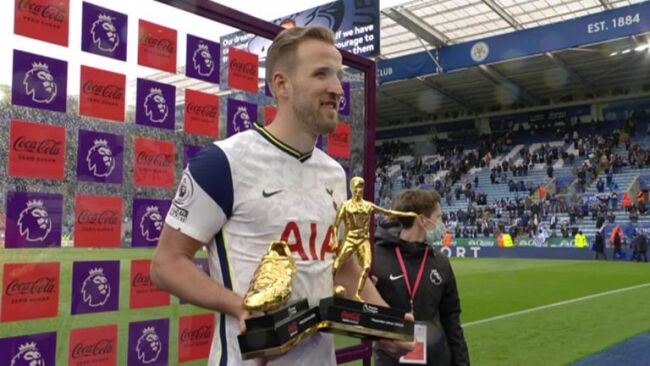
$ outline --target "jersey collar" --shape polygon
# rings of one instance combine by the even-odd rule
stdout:
[[[312,155],[314,149],[304,154],[284,143],[274,136],[262,126],[257,123],[253,123],[253,129],[259,133],[263,137],[273,145],[288,154],[297,159],[301,162],[307,161]]]

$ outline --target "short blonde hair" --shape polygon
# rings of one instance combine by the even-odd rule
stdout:
[[[289,28],[279,33],[274,40],[267,53],[265,74],[266,80],[273,95],[275,97],[274,87],[272,78],[274,73],[282,66],[287,70],[292,70],[295,66],[295,59],[296,51],[300,43],[309,40],[317,40],[335,46],[335,37],[333,33],[330,29],[320,26],[311,26],[309,27],[297,27]]]

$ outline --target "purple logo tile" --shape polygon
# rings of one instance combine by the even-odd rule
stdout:
[[[209,268],[208,259],[206,258],[193,258],[193,261],[197,267],[203,271],[206,275],[210,276],[210,272]],[[188,302],[180,297],[179,302],[181,304],[188,304]]]
[[[132,225],[132,247],[154,247],[157,245],[162,229],[164,225],[164,221],[171,204],[171,200],[162,200],[139,198],[135,198],[133,202]]]
[[[128,366],[159,366],[167,365],[168,358],[169,323],[168,319],[153,320],[136,322],[129,323],[128,361]]]
[[[66,112],[67,82],[67,62],[51,58],[16,50],[14,50],[13,63],[12,104],[60,112]]]
[[[124,142],[123,136],[116,135],[105,133],[89,131],[80,129],[78,136],[77,177],[79,180],[103,183],[122,183]]]
[[[53,247],[61,247],[61,229],[63,205],[63,196],[59,194],[54,194],[30,192],[8,192],[7,199],[6,244],[7,248]]]
[[[50,332],[48,333],[43,333],[4,338],[0,338],[0,365],[21,366],[35,366],[56,365],[56,332]]]
[[[120,261],[84,261],[84,262],[73,262],[72,291],[71,314],[80,314],[101,312],[117,310],[119,305],[119,295]]]
[[[159,128],[173,130],[175,119],[175,97],[176,90],[175,86],[161,83],[140,78],[137,78],[136,124],[139,124]]]
[[[227,104],[227,136],[231,136],[235,134],[246,130],[252,128],[253,123],[257,122],[257,104],[230,98],[229,97]]]
[[[343,97],[340,102],[339,107],[339,114],[347,116],[350,115],[350,106],[351,102],[350,97],[350,82],[341,82],[344,93]]]
[[[323,149],[324,140],[322,135],[319,135],[317,138],[315,146],[319,149]]]
[[[127,43],[128,19],[127,15],[105,8],[85,2],[83,2],[83,13],[81,46],[83,51],[124,61],[126,60],[127,50]]]
[[[190,159],[199,152],[202,148],[201,146],[192,145],[188,144],[184,144],[184,155],[183,166],[186,167],[189,162]]]
[[[220,53],[220,46],[218,43],[187,34],[186,65],[186,76],[214,83],[219,83],[220,67],[219,57]]]

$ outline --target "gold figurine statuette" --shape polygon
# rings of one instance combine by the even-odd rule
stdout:
[[[360,295],[363,288],[371,267],[372,258],[370,239],[370,229],[371,215],[377,212],[396,217],[417,217],[416,213],[410,212],[406,213],[382,208],[371,202],[363,200],[364,180],[360,177],[353,177],[350,181],[351,199],[343,202],[338,208],[334,225],[332,237],[335,241],[337,250],[333,266],[333,276],[354,252],[362,268],[355,291],[354,300],[364,302]],[[342,243],[338,243],[339,237],[338,232],[340,223],[344,224],[345,231]],[[338,297],[344,295],[346,290],[343,286],[338,286],[333,290]]]
[[[250,312],[269,312],[278,309],[288,301],[292,292],[292,283],[296,270],[296,265],[286,241],[277,240],[271,242],[268,250],[254,274],[247,292],[244,298],[244,308]]]

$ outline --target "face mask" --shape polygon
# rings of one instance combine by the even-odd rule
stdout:
[[[442,223],[438,223],[435,227],[435,228],[430,230],[426,230],[426,237],[425,242],[431,246],[435,244],[439,244],[442,240],[445,234],[445,228],[443,224]]]

